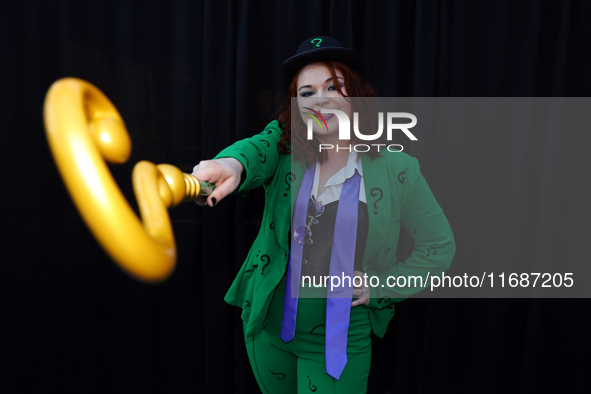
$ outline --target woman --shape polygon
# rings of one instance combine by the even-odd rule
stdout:
[[[387,277],[436,275],[449,267],[455,251],[453,236],[447,221],[420,172],[416,160],[401,152],[377,151],[358,153],[339,139],[337,110],[353,118],[353,97],[374,97],[374,91],[360,76],[361,56],[330,37],[318,36],[304,40],[294,55],[282,64],[284,79],[289,86],[289,97],[278,120],[271,122],[261,134],[238,142],[222,151],[214,160],[200,162],[192,173],[199,179],[216,183],[216,190],[199,204],[213,206],[226,196],[260,186],[265,188],[265,207],[260,231],[240,271],[225,298],[228,303],[241,307],[245,340],[250,361],[261,391],[268,393],[310,392],[327,393],[361,393],[366,391],[371,357],[370,332],[382,337],[394,312],[394,303],[420,290],[416,288],[397,288],[389,286],[370,286],[366,278],[373,277],[385,285]],[[414,241],[414,251],[405,261],[395,261],[400,227],[408,230]],[[341,149],[318,149],[321,143],[324,147],[340,145]],[[330,279],[319,287],[314,279]],[[359,280],[344,285],[345,279],[354,277]],[[368,211],[367,207],[374,207],[379,200],[379,210]],[[333,286],[337,277],[342,279],[342,286]],[[292,106],[291,97],[298,97]],[[307,129],[312,129],[311,141]]]

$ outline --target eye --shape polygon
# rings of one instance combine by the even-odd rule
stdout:
[[[305,91],[300,93],[300,97],[309,97],[313,94],[315,93],[312,91]]]
[[[330,91],[338,91],[335,85],[336,84],[331,84],[328,89]],[[341,89],[343,89],[345,84],[341,83],[339,84]]]

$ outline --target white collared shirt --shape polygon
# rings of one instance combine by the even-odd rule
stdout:
[[[359,201],[366,203],[366,196],[365,191],[361,157],[357,152],[353,151],[349,153],[345,166],[335,173],[326,183],[323,189],[319,193],[319,164],[316,165],[312,190],[312,195],[315,196],[317,201],[321,201],[325,205],[335,201],[339,200],[341,190],[345,180],[354,175],[355,170],[357,170],[361,177],[360,182]]]

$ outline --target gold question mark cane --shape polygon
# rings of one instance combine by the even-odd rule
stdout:
[[[215,186],[206,182],[200,182],[194,177],[169,164],[156,165],[147,161],[139,161],[133,169],[132,182],[143,224],[138,219],[117,185],[105,161],[118,164],[123,163],[129,158],[131,151],[131,140],[120,115],[108,98],[94,85],[76,78],[64,78],[53,83],[47,93],[44,104],[44,119],[47,139],[56,164],[64,182],[80,214],[95,237],[109,256],[131,275],[148,282],[156,282],[167,278],[174,269],[177,253],[172,227],[167,208],[175,206],[184,201],[193,201],[198,195],[209,195]]]

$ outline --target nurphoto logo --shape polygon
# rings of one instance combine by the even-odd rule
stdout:
[[[400,130],[411,140],[415,141],[419,140],[408,130],[417,124],[417,117],[411,113],[403,112],[387,112],[385,116],[383,112],[378,112],[378,130],[373,134],[368,134],[362,133],[359,129],[359,112],[353,112],[353,132],[358,139],[364,141],[375,141],[381,138],[384,131],[384,117],[386,118],[386,137],[387,141],[392,141],[394,130]],[[349,117],[345,112],[335,109],[322,109],[318,111],[308,108],[313,113],[308,113],[312,118],[307,120],[307,140],[313,140],[313,122],[316,121],[322,130],[323,126],[328,129],[324,115],[328,115],[329,119],[336,115],[339,125],[339,140],[344,141],[351,141],[351,123]],[[374,147],[379,152],[381,148],[385,148],[391,152],[402,152],[403,146],[399,144],[385,144],[381,143],[363,144],[356,144],[352,145],[347,142],[346,146],[342,146],[330,144],[319,144],[319,151],[332,149],[341,150],[353,150],[357,152],[367,152]],[[410,123],[395,123],[394,119],[409,119]]]

